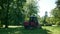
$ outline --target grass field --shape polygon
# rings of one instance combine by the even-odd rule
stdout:
[[[37,29],[31,30],[27,30],[22,27],[13,28],[9,28],[5,29],[6,28],[0,28],[0,34],[60,34],[60,27],[57,27],[53,26],[55,27],[51,26],[43,26],[42,29]]]
[[[42,28],[50,31],[50,32],[47,33],[54,34],[60,34],[60,26],[46,26]]]

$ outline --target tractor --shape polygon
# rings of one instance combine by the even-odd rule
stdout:
[[[24,24],[24,28],[26,29],[30,29],[41,28],[41,26],[39,26],[38,20],[36,16],[31,16],[30,18],[29,16],[29,21],[25,21]]]

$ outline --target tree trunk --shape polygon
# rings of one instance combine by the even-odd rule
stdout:
[[[9,0],[7,0],[7,9],[6,13],[6,17],[5,21],[6,19],[5,24],[5,28],[8,28],[8,19],[9,21],[8,17],[9,7]]]

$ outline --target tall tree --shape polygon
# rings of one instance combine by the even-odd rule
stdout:
[[[47,21],[46,20],[48,16],[47,12],[48,13],[46,10],[45,14],[43,23],[45,24],[43,25],[47,24]]]
[[[37,15],[38,14],[38,10],[37,1],[35,0],[27,0],[27,1],[23,9],[25,9],[25,13],[26,17],[30,17],[32,15]]]
[[[17,22],[18,22],[20,18],[20,22],[22,18],[23,20],[23,13],[22,15],[23,10],[23,8],[22,10],[24,3],[27,1],[25,0],[0,0],[0,6],[2,7],[0,17],[1,15],[1,21],[4,22],[5,26],[5,28],[9,28],[8,27],[9,20],[11,23],[10,19],[11,21],[14,17],[14,20],[12,21],[17,20]],[[15,18],[16,18],[17,19],[15,19]]]
[[[13,1],[10,5],[10,20],[9,20],[12,24],[13,22],[18,25],[20,23],[24,21],[24,15],[23,11],[24,13],[23,7],[26,1],[26,0],[25,1],[19,0],[15,0],[17,1]],[[11,13],[11,11],[12,11],[12,12]]]
[[[56,5],[57,5],[56,8],[54,8],[51,12],[51,13],[54,18],[56,24],[59,24],[60,22],[60,0],[57,0]]]

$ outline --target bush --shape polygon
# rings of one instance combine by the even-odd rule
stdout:
[[[60,25],[60,22],[57,22],[56,25]]]

